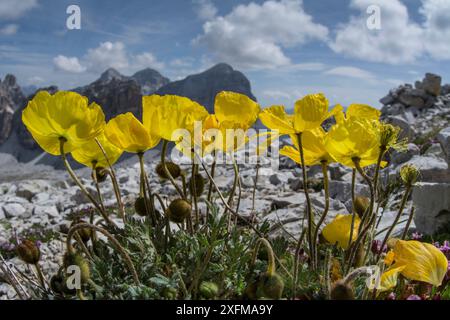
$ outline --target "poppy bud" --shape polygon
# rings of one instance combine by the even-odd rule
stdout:
[[[166,166],[169,172],[174,179],[178,178],[181,174],[181,170],[179,166],[176,164],[172,162],[165,162]],[[168,179],[169,177],[167,176],[162,163],[159,163],[156,167],[156,169],[155,170],[159,177],[163,179]]]
[[[93,179],[97,181],[98,183],[102,183],[102,182],[106,181],[109,172],[108,171],[108,170],[102,167],[96,167],[94,172],[93,170],[92,175],[96,174],[95,175],[95,177],[93,176]]]
[[[245,289],[243,294],[243,298],[247,300],[255,300],[257,299],[257,295],[258,281],[252,281],[254,282],[250,282]]]
[[[218,296],[219,289],[216,283],[212,282],[207,282],[205,281],[200,284],[199,290],[202,296],[208,299],[212,299]]]
[[[138,215],[143,217],[147,215],[147,211],[145,201],[147,200],[143,197],[138,197],[135,202],[134,206],[135,210]]]
[[[22,243],[17,246],[17,253],[21,260],[28,264],[37,264],[40,258],[41,253],[39,248],[36,244],[36,243],[30,240],[23,240]]]
[[[77,230],[77,234],[80,236],[81,240],[85,243],[89,241],[92,235],[92,230],[89,228],[82,228]],[[85,223],[85,221],[79,219],[75,221],[70,225],[72,226],[83,223]]]
[[[410,187],[414,185],[417,181],[419,177],[420,173],[419,168],[418,170],[415,166],[408,164],[403,166],[400,170],[400,175],[402,180],[405,185]]]
[[[191,178],[189,181],[189,190],[192,195],[194,190],[196,191],[195,194],[197,197],[200,197],[204,190],[205,183],[203,178],[201,174],[195,174],[194,179]]]
[[[90,267],[88,262],[80,255],[76,253],[72,253],[68,252],[64,255],[63,260],[63,264],[66,270],[69,266],[77,266],[79,267],[81,279],[80,279],[82,283],[86,283],[90,278]]]
[[[369,206],[370,202],[369,198],[361,196],[357,196],[356,198],[355,196],[354,210],[361,219]]]
[[[282,278],[276,273],[271,274],[267,273],[264,273],[259,280],[257,292],[258,299],[263,297],[276,300],[281,298],[284,288],[284,282]]]
[[[168,208],[167,207],[166,213],[170,220],[171,221],[176,223],[180,223],[182,222],[191,214],[192,208],[191,204],[190,204],[186,201],[182,199],[177,199],[173,201],[172,201]]]
[[[332,300],[353,300],[355,299],[352,287],[343,280],[337,280],[333,285],[331,289],[330,295]]]

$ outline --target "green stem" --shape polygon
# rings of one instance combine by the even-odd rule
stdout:
[[[402,214],[405,207],[411,191],[413,186],[409,185],[408,185],[403,196],[399,210],[394,220],[394,221],[387,232],[381,244],[381,248],[385,247],[384,246],[387,242],[389,238],[397,224]],[[381,249],[378,255],[377,260],[379,260],[380,259],[382,250]]]
[[[307,216],[308,240],[310,252],[311,264],[314,270],[315,268],[315,256],[313,240],[313,216],[311,202],[308,189],[308,182],[306,169],[304,157],[304,152],[302,142],[302,135],[300,132],[297,136],[298,143],[302,170],[303,181],[303,185],[304,193],[306,198],[307,206],[306,211],[307,209]]]
[[[304,229],[303,229],[298,241],[297,244],[295,252],[294,261],[293,279],[292,292],[292,299],[295,299],[296,297],[297,282],[298,276],[298,269],[299,265],[300,251],[302,243],[306,234],[306,230]]]
[[[167,140],[163,140],[163,144],[161,154],[161,162],[163,166],[165,174],[169,179],[172,184],[175,188],[178,193],[182,199],[187,200],[185,195],[183,193],[179,186],[177,184],[175,180],[168,169],[166,163],[165,158],[167,150],[168,142]]]
[[[214,160],[211,166],[211,176],[214,180],[215,175],[216,161],[216,153],[217,152],[213,151]],[[213,189],[213,187],[212,183],[210,183],[208,188],[207,201],[208,202],[210,203],[211,201]],[[207,221],[209,213],[209,204],[206,209],[206,221]]]
[[[194,204],[195,220],[196,218],[195,225],[195,230],[198,230],[200,223],[200,218],[198,206],[197,192],[196,183],[196,178],[197,170],[198,166],[196,165],[194,161],[192,161],[191,178],[191,192],[193,199]]]
[[[408,220],[403,233],[401,239],[404,241],[408,233],[410,226],[411,223],[413,219],[415,210],[415,207],[413,206],[410,213]]]
[[[356,176],[356,169],[353,168],[352,171],[352,184],[351,188],[352,204],[352,212],[351,229],[349,230],[354,230],[354,226],[356,217],[355,202],[356,196],[355,196]],[[353,240],[353,232],[350,232],[348,247],[349,248],[350,248]]]
[[[138,285],[140,284],[139,278],[133,263],[129,255],[115,237],[106,230],[95,225],[87,223],[82,223],[71,227],[67,235],[66,244],[68,252],[73,253],[73,248],[71,242],[71,240],[75,232],[79,229],[89,228],[99,232],[108,238],[115,247],[119,252],[126,264],[133,277],[135,284]]]
[[[276,270],[275,256],[273,251],[272,247],[267,239],[263,238],[259,238],[258,242],[263,244],[267,252],[268,256],[268,260],[267,273],[269,276],[273,276],[275,274]]]
[[[323,161],[321,162],[322,170],[324,187],[325,199],[325,205],[324,210],[317,224],[313,237],[314,251],[316,255],[315,260],[317,264],[318,258],[317,245],[317,241],[320,227],[325,220],[328,213],[330,204],[329,189],[328,173],[327,166],[327,161]]]
[[[107,223],[113,226],[115,226],[115,225],[109,218],[105,211],[102,210],[102,208],[94,198],[86,189],[78,178],[68,162],[66,155],[64,151],[64,145],[67,140],[61,136],[60,141],[60,151],[63,162],[66,168],[66,169],[73,180],[83,193],[92,203],[95,207],[100,213]]]

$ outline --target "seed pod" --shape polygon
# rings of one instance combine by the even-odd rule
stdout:
[[[79,235],[81,239],[84,243],[88,242],[91,238],[92,234],[92,230],[89,228],[84,228],[76,230],[78,235]],[[70,225],[72,226],[83,223],[85,223],[86,222],[81,219],[77,219]]]
[[[271,275],[268,273],[264,273],[259,280],[257,292],[257,298],[263,298],[263,297],[276,300],[281,299],[284,288],[284,282],[282,278],[276,272]]]
[[[192,208],[191,204],[190,204],[186,201],[182,199],[177,199],[173,201],[172,201],[168,208],[167,207],[166,213],[170,220],[171,221],[176,223],[180,223],[182,222],[191,214]]]
[[[204,190],[205,183],[203,178],[201,174],[195,174],[195,178],[193,180],[192,177],[189,181],[189,190],[191,194],[193,194],[193,190],[197,191],[195,193],[196,197],[200,197]],[[195,183],[195,187],[194,185]]]
[[[22,243],[17,246],[17,253],[21,260],[28,264],[36,264],[39,262],[41,253],[39,248],[36,244],[36,243],[30,240],[23,240]]]
[[[200,284],[199,290],[202,296],[208,299],[211,299],[216,298],[219,292],[219,288],[217,284],[213,282],[207,282],[205,281]]]
[[[134,206],[135,210],[138,215],[143,217],[147,215],[147,213],[145,201],[146,201],[144,197],[138,197],[135,202]]]
[[[356,196],[358,197],[355,197],[354,209],[360,218],[362,218],[365,212],[369,206],[370,202],[369,198],[361,196]]]
[[[78,266],[80,273],[81,279],[80,279],[82,283],[86,283],[90,278],[90,267],[88,262],[80,255],[76,253],[74,253],[66,252],[66,253],[63,258],[63,264],[66,270],[70,266]]]
[[[352,287],[344,281],[342,280],[337,280],[333,285],[330,294],[332,300],[353,300],[355,299]]]
[[[92,173],[93,176],[95,173],[95,177],[93,177],[94,181],[96,179],[98,183],[102,183],[102,182],[106,181],[108,174],[108,170],[102,167],[96,167],[95,169]]]
[[[175,179],[179,177],[181,173],[181,171],[180,167],[176,164],[172,162],[167,162],[165,163],[168,170],[172,177]],[[156,166],[155,170],[159,177],[163,179],[168,179],[169,177],[167,176],[162,163],[160,163]]]

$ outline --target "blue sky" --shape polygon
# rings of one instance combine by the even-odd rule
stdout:
[[[288,108],[303,95],[315,92],[324,92],[332,104],[366,103],[379,107],[378,100],[391,88],[405,82],[410,83],[422,78],[425,72],[434,72],[443,76],[444,82],[450,82],[450,0],[259,0],[249,1],[227,0],[171,0],[159,1],[130,0],[126,1],[112,0],[0,0],[0,78],[10,72],[17,76],[20,84],[41,86],[56,84],[61,88],[68,89],[94,81],[106,67],[114,67],[127,76],[146,67],[152,67],[174,80],[202,71],[218,62],[226,62],[245,73],[251,82],[254,93],[262,105],[283,104]],[[67,6],[77,4],[81,10],[81,30],[68,30],[66,26]],[[366,22],[373,14],[366,9],[375,4],[380,11],[380,29],[368,29]]]

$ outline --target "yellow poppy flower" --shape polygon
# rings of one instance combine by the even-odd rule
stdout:
[[[330,163],[334,161],[327,151],[324,144],[326,133],[320,126],[319,128],[306,132],[302,134],[302,144],[304,152],[305,164],[307,166],[311,166],[319,164],[323,161]],[[280,154],[288,157],[297,163],[301,164],[300,158],[298,140],[296,136],[291,136],[291,140],[294,144],[294,147],[288,146],[283,147],[280,151]]]
[[[60,137],[66,140],[64,147],[65,153],[69,153],[88,141],[100,135],[104,129],[105,125],[105,117],[101,107],[94,103],[88,105],[87,98],[73,92],[60,91],[53,95],[45,91],[41,91],[30,101],[22,113],[22,121],[41,148],[52,155],[60,155]]]
[[[108,161],[112,165],[118,160],[122,153],[122,150],[118,148],[114,145],[108,141],[104,134],[103,134],[96,138],[100,143],[104,150],[107,156],[108,160],[106,159],[104,154],[97,143],[94,139],[88,142],[81,147],[72,152],[72,157],[78,162],[88,167],[94,168],[97,167],[108,167]]]
[[[442,282],[448,270],[448,261],[444,254],[437,248],[434,245],[413,240],[409,241],[401,240],[397,240],[393,248],[394,256],[394,263],[392,268],[396,268],[402,266],[406,267],[401,272],[403,276],[409,279],[428,283],[438,287]]]
[[[259,118],[265,126],[272,130],[278,130],[280,134],[297,134],[312,130],[319,127],[326,119],[335,114],[338,110],[333,109],[331,112],[328,111],[329,105],[328,101],[323,94],[311,94],[296,102],[294,108],[294,113],[290,115],[286,113],[284,107],[280,106],[273,106],[265,109],[260,113]]]
[[[369,166],[377,162],[380,151],[377,133],[370,121],[364,120],[349,120],[332,127],[325,139],[325,146],[327,151],[334,159],[342,164],[353,168],[355,167],[353,159],[359,159],[361,167]]]
[[[105,134],[108,140],[114,145],[120,149],[132,153],[141,153],[156,146],[160,142],[160,137],[151,134],[150,132],[132,113],[128,112],[128,113],[120,115],[110,120],[107,125],[105,130]]]
[[[392,268],[383,273],[380,278],[380,283],[377,289],[379,293],[380,292],[384,292],[392,289],[396,287],[398,281],[398,277],[405,268],[405,266],[399,266],[401,267]]]
[[[208,115],[207,110],[199,104],[185,97],[170,95],[161,96],[157,95],[143,96],[143,125],[154,135],[158,135],[168,141],[173,141],[178,142],[180,136],[175,134],[178,129],[183,129],[187,130],[192,134],[194,127],[195,121],[203,121]]]
[[[328,224],[323,228],[322,233],[323,237],[331,244],[336,244],[344,250],[348,248],[350,238],[351,230],[352,215],[348,214],[342,215],[343,214],[338,214],[333,221]],[[357,215],[354,221],[354,225],[352,237],[352,242],[357,239],[359,224],[360,226],[360,219]]]
[[[385,265],[390,266],[393,264],[395,255],[393,250],[389,250],[389,253],[388,251],[385,257],[384,260]]]
[[[233,92],[224,91],[217,94],[215,98],[214,110],[216,119],[223,126],[229,123],[232,128],[239,127],[245,130],[249,129],[256,121],[260,112],[260,105],[245,95]]]
[[[381,111],[372,107],[368,105],[362,104],[351,104],[347,109],[344,115],[343,106],[337,105],[335,109],[337,110],[335,116],[337,124],[342,123],[347,120],[352,120],[363,119],[371,121],[378,121],[381,115]]]

